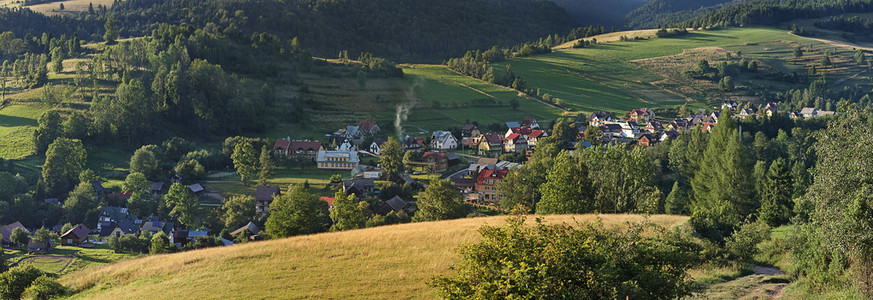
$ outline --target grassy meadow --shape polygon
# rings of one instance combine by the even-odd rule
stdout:
[[[413,298],[435,298],[434,291],[425,284],[435,275],[451,274],[450,266],[458,260],[454,250],[461,244],[477,241],[480,237],[476,230],[483,224],[503,226],[505,217],[473,218],[436,222],[405,224],[358,230],[303,236],[172,254],[150,256],[134,260],[124,261],[108,266],[71,273],[61,277],[60,282],[79,291],[73,298],[89,299],[150,298],[160,294],[162,298],[182,299],[325,298],[388,299]],[[638,222],[645,218],[639,215],[600,215],[605,226],[623,226],[627,221]],[[689,218],[681,216],[654,215],[649,218],[652,222],[668,227],[681,226]],[[598,217],[594,215],[545,216],[547,222],[589,222]]]
[[[612,33],[598,37],[599,44],[589,48],[575,49],[559,45],[554,53],[514,59],[497,65],[496,69],[501,70],[509,63],[514,72],[526,80],[528,87],[537,88],[558,98],[568,107],[578,111],[587,112],[602,110],[624,113],[633,108],[674,106],[687,103],[692,107],[707,107],[707,95],[719,94],[717,98],[734,98],[741,101],[757,100],[746,96],[744,89],[731,93],[719,93],[715,83],[683,78],[680,73],[704,57],[714,62],[725,59],[725,52],[731,52],[736,59],[738,52],[744,58],[758,61],[761,70],[805,74],[810,66],[816,65],[825,51],[833,51],[834,67],[818,68],[835,89],[845,85],[870,84],[870,69],[853,65],[851,49],[841,48],[815,41],[790,35],[787,31],[773,28],[733,28],[712,31],[691,31],[686,35],[670,38],[652,38],[649,31],[641,31]],[[738,85],[755,83],[759,87],[785,89],[802,87],[809,84],[786,84],[750,76],[740,76]],[[804,46],[807,52],[801,60],[793,57],[793,49],[798,46]],[[648,37],[648,39],[633,41],[618,41],[616,37],[624,35]],[[700,57],[698,49],[708,49],[721,56]]]
[[[7,159],[20,158],[32,154],[33,150],[32,141],[32,136],[37,127],[37,118],[44,112],[48,110],[48,107],[40,105],[27,105],[15,104],[0,107],[0,158]]]
[[[86,248],[70,246],[58,246],[52,249],[51,253],[40,255],[32,255],[28,254],[24,251],[9,249],[3,249],[7,258],[9,263],[15,265],[30,265],[44,272],[60,275],[91,268],[107,265],[111,263],[140,256],[131,254],[117,253],[112,249],[104,245],[96,245],[92,248]]]

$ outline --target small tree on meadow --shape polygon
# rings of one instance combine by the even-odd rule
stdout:
[[[465,215],[461,204],[462,196],[455,186],[449,179],[433,181],[419,196],[417,203],[418,209],[412,220],[415,222],[445,220],[459,218]]]
[[[30,239],[28,235],[27,231],[21,228],[15,228],[10,235],[10,241],[14,244],[21,246],[22,245],[26,245],[29,241]]]

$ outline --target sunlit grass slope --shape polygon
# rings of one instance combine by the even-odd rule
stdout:
[[[434,291],[425,285],[434,275],[449,274],[451,265],[457,262],[457,255],[453,250],[464,243],[477,241],[480,237],[476,230],[483,224],[503,226],[505,217],[488,217],[436,222],[406,224],[351,231],[304,236],[166,255],[151,256],[69,274],[60,279],[63,284],[81,291],[75,298],[100,299],[210,299],[369,298],[392,299],[419,298],[434,298]],[[621,226],[629,221],[634,222],[642,221],[645,217],[638,215],[600,215],[605,226]],[[679,216],[656,215],[649,218],[652,222],[668,227],[679,226],[687,222],[687,217]],[[595,215],[562,215],[546,217],[547,222],[589,222],[597,219]]]

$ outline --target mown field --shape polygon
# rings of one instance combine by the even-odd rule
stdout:
[[[477,229],[483,224],[504,225],[504,217],[490,217],[434,222],[406,224],[340,232],[320,234],[164,255],[157,255],[121,262],[104,267],[80,271],[64,275],[60,280],[64,285],[82,291],[73,298],[87,299],[151,298],[155,295],[175,299],[196,299],[331,298],[380,299],[435,298],[434,290],[425,285],[434,275],[451,274],[450,266],[458,261],[454,249],[464,243],[474,242],[480,238]],[[622,226],[628,221],[642,221],[641,215],[600,215],[605,226]],[[681,226],[689,218],[681,216],[654,215],[649,218],[652,222],[668,227]],[[592,222],[597,216],[591,215],[546,216],[547,222]]]
[[[14,104],[0,108],[0,158],[7,159],[20,158],[33,153],[32,138],[33,133],[37,127],[37,118],[49,108],[41,105],[24,105]]]
[[[38,255],[31,255],[16,249],[3,249],[7,258],[9,263],[15,265],[30,265],[44,272],[60,275],[91,268],[107,265],[121,260],[138,257],[138,255],[118,253],[104,245],[96,245],[92,248],[86,248],[70,246],[58,246],[52,249],[51,253]]]
[[[678,56],[687,50],[701,48],[721,48],[734,54],[741,53],[742,57],[758,61],[764,69],[789,73],[794,72],[805,74],[808,68],[817,63],[826,50],[834,51],[835,67],[820,69],[835,89],[844,85],[869,84],[869,69],[851,65],[851,49],[837,47],[791,35],[786,30],[771,28],[734,28],[713,31],[691,31],[686,35],[670,38],[652,38],[634,41],[618,41],[614,39],[623,33],[613,33],[601,37],[608,42],[598,44],[590,48],[575,49],[558,46],[559,51],[549,54],[520,58],[501,63],[496,69],[503,69],[505,64],[510,64],[515,72],[527,81],[528,87],[537,88],[558,98],[569,108],[585,112],[603,110],[625,113],[632,108],[674,106],[686,103],[693,107],[703,107],[707,106],[705,94],[720,94],[717,90],[700,82],[692,82],[676,76],[687,68],[688,64],[660,64],[657,69],[640,67],[640,62],[663,57]],[[802,46],[809,50],[802,59],[795,59],[792,50],[798,46]],[[767,82],[762,83],[780,89],[800,87],[804,84],[783,84]],[[649,31],[634,31],[628,35],[644,37],[648,35]],[[688,84],[694,84],[695,92],[689,93],[680,88]],[[743,93],[723,93],[720,97],[738,97]],[[687,63],[696,64],[698,57],[687,57]]]

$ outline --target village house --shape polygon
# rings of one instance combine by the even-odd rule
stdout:
[[[12,245],[10,238],[11,234],[16,228],[20,228],[29,234],[30,232],[24,227],[22,223],[16,221],[16,222],[0,227],[0,238],[3,238],[0,241],[0,245]]]
[[[431,149],[440,150],[450,150],[457,149],[458,145],[458,141],[450,132],[446,131],[436,131],[432,134],[431,141]]]
[[[541,127],[540,126],[535,118],[526,118],[520,123],[521,127],[524,127],[532,129],[538,129]]]
[[[477,148],[479,143],[481,142],[482,137],[480,134],[479,136],[471,137],[463,137],[461,141],[463,146],[468,149],[473,149]]]
[[[379,133],[380,132],[380,128],[375,121],[369,120],[365,120],[357,123],[358,131],[365,135],[375,135]]]
[[[357,165],[351,172],[352,177],[359,177],[369,179],[379,179],[383,177],[384,173],[384,169],[377,167],[365,165]]]
[[[321,195],[320,200],[327,202],[329,211],[332,210],[334,201],[335,201],[335,197],[322,196]]]
[[[510,127],[504,134],[504,139],[508,138],[509,136],[513,134],[517,134],[522,136],[526,138],[531,132],[532,131],[530,128],[522,127]]]
[[[655,114],[653,110],[646,108],[640,109],[633,109],[629,114],[629,120],[632,120],[638,123],[646,123],[651,120],[655,118]]]
[[[621,138],[623,135],[623,129],[621,125],[613,123],[609,124],[604,124],[600,125],[600,130],[602,133],[604,137],[615,138]]]
[[[663,130],[664,130],[664,128],[660,121],[654,120],[651,121],[650,120],[644,129],[648,132],[651,133],[657,133]]]
[[[702,131],[709,132],[717,125],[717,123],[711,122],[705,122],[707,123],[703,123],[703,125],[701,128]]]
[[[482,137],[478,146],[478,154],[484,156],[494,157],[499,156],[503,149],[502,145],[503,141],[499,135],[493,134],[486,134],[482,136]]]
[[[49,253],[52,247],[52,241],[50,240],[46,242],[39,242],[35,240],[31,239],[28,243],[27,248],[29,254],[45,254]]]
[[[833,111],[824,111],[820,110],[810,107],[805,107],[800,110],[800,115],[805,119],[823,116],[833,115],[836,113]]]
[[[728,109],[732,111],[734,111],[738,108],[738,104],[736,101],[732,100],[725,100],[722,102],[721,109]]]
[[[122,221],[106,222],[102,222],[97,225],[101,228],[99,232],[99,237],[104,239],[113,236],[118,236],[130,234],[134,234],[138,233],[139,227],[131,221],[127,220],[120,220]]]
[[[281,191],[279,187],[265,186],[258,186],[256,190],[255,197],[256,205],[255,203],[256,212],[260,214],[265,214],[269,212],[269,206],[273,201],[275,197],[281,194]]]
[[[431,165],[434,171],[442,171],[448,169],[448,159],[445,153],[429,152],[425,152],[422,156],[422,161]]]
[[[676,131],[664,131],[661,135],[659,139],[661,141],[672,140],[678,138],[680,135],[680,133]]]
[[[343,180],[343,192],[347,195],[354,194],[359,197],[368,195],[372,195],[374,193],[375,183],[374,179],[349,179],[347,180]]]
[[[155,196],[159,196],[163,194],[164,192],[164,187],[165,185],[163,181],[158,181],[156,182],[150,182],[149,194],[154,197]]]
[[[621,121],[616,123],[621,126],[621,138],[635,139],[639,136],[640,132],[640,128],[637,122],[631,121]]]
[[[369,152],[374,153],[372,154],[380,155],[381,150],[384,145],[387,141],[386,139],[378,139],[373,141],[374,142],[369,145]]]
[[[778,112],[778,104],[774,102],[770,102],[766,104],[766,106],[762,109],[764,110],[764,114],[768,116],[768,117],[772,117],[774,115]]]
[[[404,151],[419,151],[426,147],[425,146],[424,139],[422,138],[418,138],[406,136],[401,142],[402,148],[403,146]]]
[[[170,243],[178,247],[181,247],[188,243],[192,242],[195,238],[208,236],[208,229],[203,228],[196,230],[180,230],[174,231],[169,235]]]
[[[91,230],[82,224],[78,224],[73,228],[62,234],[60,237],[62,245],[67,246],[77,246],[87,241]]]
[[[153,235],[159,232],[163,232],[168,234],[175,229],[175,224],[172,222],[166,222],[160,221],[159,217],[152,217],[148,220],[144,221],[142,227],[140,227],[140,232],[147,232]]]
[[[322,150],[318,152],[317,161],[317,168],[324,170],[351,170],[359,164],[358,152],[354,151],[332,151]]]
[[[477,125],[473,124],[466,124],[461,128],[461,133],[463,137],[476,137],[480,135],[481,135],[481,133]]]
[[[499,202],[501,197],[497,186],[504,178],[508,174],[509,170],[494,170],[486,169],[479,173],[475,187],[481,201],[497,204]]]
[[[744,119],[749,116],[752,115],[756,115],[755,111],[753,109],[749,108],[742,108],[744,109],[740,109],[736,115],[737,118]]]
[[[295,157],[304,157],[312,159],[315,159],[318,151],[323,149],[322,143],[317,141],[296,140],[282,139],[278,139],[275,143],[273,148],[274,154],[278,156]]]
[[[142,222],[138,217],[134,215],[130,215],[127,208],[119,207],[105,206],[100,207],[98,222],[97,225],[97,230],[98,232],[103,230],[103,225],[105,225],[117,222],[127,221],[133,224],[141,224]]]
[[[195,195],[199,196],[205,193],[205,188],[199,183],[196,183],[189,185],[189,190]]]
[[[642,134],[638,141],[638,145],[642,146],[643,147],[648,147],[653,145],[657,143],[658,141],[653,135],[646,133],[648,134]]]
[[[612,113],[600,111],[601,112],[594,112],[590,114],[588,119],[589,121],[589,126],[598,126],[606,122],[612,122],[616,120],[616,119]]]
[[[475,190],[476,180],[471,178],[451,178],[451,180],[462,194],[466,194],[473,193]]]
[[[524,136],[518,133],[512,133],[507,136],[504,142],[504,147],[503,151],[510,153],[525,153],[528,149],[528,145],[527,141]]]
[[[535,148],[538,141],[541,138],[547,137],[548,135],[545,131],[541,130],[531,130],[530,134],[526,137],[528,144],[528,148]]]
[[[409,212],[410,208],[411,208],[409,204],[399,196],[394,196],[394,197],[384,202],[393,210],[393,211],[398,213],[401,212],[405,211]]]
[[[254,239],[260,232],[261,230],[253,222],[249,222],[249,223],[237,229],[230,233],[231,235],[235,237],[239,235],[244,232],[248,234],[250,239]]]
[[[664,125],[664,129],[668,130],[677,131],[683,131],[688,129],[689,128],[689,124],[688,120],[684,119],[674,119],[665,126]]]
[[[358,144],[353,140],[348,138],[342,137],[334,137],[333,139],[334,151],[358,151]]]

